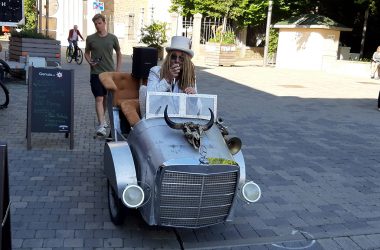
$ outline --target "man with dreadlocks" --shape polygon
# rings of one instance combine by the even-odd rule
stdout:
[[[195,80],[195,67],[191,60],[195,53],[190,49],[191,43],[188,38],[181,36],[172,36],[170,47],[166,47],[167,54],[163,62],[162,66],[155,66],[150,69],[147,86],[147,91],[166,92],[170,92],[192,94],[196,94],[197,90]]]

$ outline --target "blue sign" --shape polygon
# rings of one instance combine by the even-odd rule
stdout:
[[[104,2],[93,2],[93,9],[96,10],[104,11]]]

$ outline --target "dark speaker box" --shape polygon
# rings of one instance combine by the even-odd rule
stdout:
[[[156,48],[150,47],[133,47],[132,68],[132,76],[136,78],[148,78],[150,68],[157,65],[158,56],[158,52]]]

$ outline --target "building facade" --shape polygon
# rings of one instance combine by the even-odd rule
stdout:
[[[100,13],[106,16],[107,27],[108,31],[115,34],[119,40],[123,54],[131,54],[134,46],[140,45],[140,32],[141,28],[155,21],[167,22],[169,24],[173,21],[169,10],[171,4],[171,0],[141,0],[137,1],[125,0],[120,0],[106,1],[102,2],[93,0],[85,0],[81,1],[75,0],[49,0],[49,6],[53,1],[57,1],[57,10],[49,15],[49,19],[53,19],[56,21],[48,26],[49,33],[57,39],[61,41],[63,46],[68,45],[67,39],[69,30],[75,25],[78,25],[78,28],[85,37],[95,32],[95,29],[91,19],[95,14]],[[83,47],[85,43],[80,43],[78,46]],[[47,26],[43,25],[43,29]]]

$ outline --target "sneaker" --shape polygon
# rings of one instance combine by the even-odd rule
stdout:
[[[104,126],[99,126],[99,127],[96,132],[97,135],[100,136],[105,136],[106,134],[106,130]]]
[[[108,124],[105,120],[104,122],[99,125],[103,127],[105,128],[108,128],[109,125]]]
[[[374,76],[371,76],[371,79],[374,79]]]

